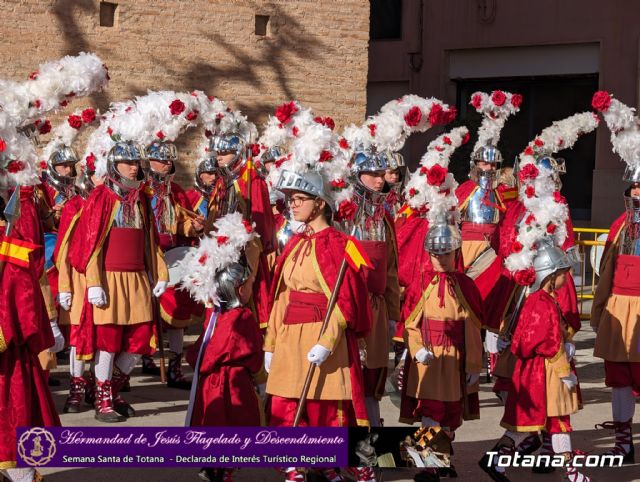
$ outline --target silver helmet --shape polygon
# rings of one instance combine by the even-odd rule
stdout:
[[[144,179],[144,173],[142,167],[138,172],[136,180],[131,180],[123,176],[117,169],[117,164],[121,162],[137,162],[142,165],[145,160],[145,150],[143,146],[131,141],[118,141],[110,150],[107,157],[107,180],[104,182],[113,188],[113,183],[127,190],[139,189],[141,183]]]
[[[424,242],[424,249],[431,254],[436,255],[446,254],[454,251],[458,249],[462,246],[462,240],[460,232],[455,223],[445,217],[441,217],[435,224],[430,227]]]
[[[225,311],[242,306],[237,294],[237,289],[245,283],[250,277],[251,271],[243,254],[238,262],[232,263],[214,275],[218,286],[217,291],[219,298],[222,311]]]
[[[351,172],[355,195],[362,201],[368,201],[374,204],[381,204],[385,202],[389,192],[383,192],[373,191],[363,184],[360,178],[360,174],[375,172],[385,172],[389,167],[388,153],[381,152],[373,150],[361,150],[354,153],[352,160]]]
[[[623,181],[633,183],[640,183],[640,163],[633,165],[627,164],[625,171],[623,175]]]
[[[206,185],[201,181],[200,175],[204,173],[219,173],[219,168],[217,160],[215,157],[209,157],[201,161],[200,161],[196,168],[194,176],[194,183],[196,188],[203,196],[208,197],[211,193],[215,185]]]
[[[210,140],[209,151],[214,158],[220,153],[234,153],[234,158],[225,166],[220,166],[220,172],[226,177],[233,179],[238,177],[242,168],[247,163],[247,143],[243,137],[237,133],[224,134],[214,135]]]
[[[86,200],[95,187],[95,185],[91,179],[91,174],[85,170],[77,176],[75,185],[78,193]]]
[[[77,175],[75,165],[79,160],[76,152],[71,146],[63,146],[53,152],[48,160],[48,164],[46,174],[47,181],[56,189],[64,194],[68,199],[75,192],[74,187]],[[71,175],[62,175],[57,172],[56,166],[68,165],[71,164],[73,168]]]
[[[407,167],[403,155],[399,153],[392,152],[387,156],[388,164],[387,169],[393,171],[398,171],[399,177],[399,181],[390,186],[397,191],[401,191],[405,181],[407,172]]]
[[[165,164],[171,163],[172,167],[170,172],[166,176],[155,171],[148,165],[146,166],[147,176],[151,179],[160,182],[164,181],[175,174],[176,170],[175,164],[178,159],[178,153],[176,145],[172,142],[154,141],[145,149],[145,156],[147,160],[152,160],[161,162]]]
[[[544,280],[558,271],[571,268],[571,263],[566,254],[562,249],[556,246],[551,238],[547,237],[539,241],[537,251],[532,264],[536,274],[536,280],[530,288],[531,292],[539,290]]]
[[[299,174],[293,171],[283,169],[274,188],[286,194],[292,192],[302,192],[321,199],[325,201],[332,210],[334,208],[332,200],[325,189],[324,180],[322,176],[319,172],[311,170],[303,174]]]
[[[480,147],[472,155],[470,163],[470,171],[469,175],[470,179],[477,183],[482,188],[491,190],[497,187],[501,167],[503,160],[502,153],[494,146],[489,145]],[[481,161],[494,165],[495,169],[484,171],[476,165]]]
[[[558,191],[561,189],[562,185],[561,177],[560,176],[566,173],[566,164],[564,158],[556,158],[550,155],[541,155],[536,158],[536,165],[544,167],[552,171],[552,179]]]
[[[279,146],[275,146],[266,150],[262,155],[260,161],[258,165],[258,170],[262,177],[266,177],[269,172],[265,165],[271,162],[276,162],[282,155],[282,150]]]

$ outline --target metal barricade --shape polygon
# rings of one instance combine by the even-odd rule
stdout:
[[[577,296],[579,304],[580,319],[585,320],[590,319],[590,305],[588,312],[585,313],[585,305],[591,300],[593,300],[597,284],[596,280],[598,267],[598,258],[597,251],[593,255],[592,251],[598,247],[604,249],[605,241],[597,239],[603,234],[608,234],[610,229],[584,228],[574,228],[575,237],[575,241],[581,255],[580,278],[580,283],[576,285]],[[591,263],[590,278],[590,283],[586,283],[587,272],[588,274],[587,263]],[[591,248],[588,251],[587,247]]]

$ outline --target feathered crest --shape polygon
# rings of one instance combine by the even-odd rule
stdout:
[[[0,188],[5,189],[19,185],[34,185],[40,182],[37,167],[37,154],[33,142],[25,135],[19,132],[12,120],[6,112],[0,111]]]
[[[181,287],[187,290],[195,300],[210,306],[211,304],[219,306],[218,285],[216,281],[216,275],[230,265],[239,261],[241,256],[249,242],[258,236],[253,226],[243,219],[241,213],[230,213],[218,219],[214,224],[214,232],[200,239],[200,243],[197,249],[187,254],[178,264],[178,269],[180,273]]]
[[[519,94],[514,94],[498,90],[494,91],[490,94],[483,92],[475,92],[471,97],[470,103],[483,117],[481,125],[478,131],[478,138],[472,152],[475,152],[484,147],[489,146],[497,147],[500,138],[500,134],[508,117],[518,112],[522,101],[522,96]]]
[[[431,224],[444,215],[451,215],[457,224],[459,221],[458,202],[454,192],[458,185],[454,178],[453,174],[447,171],[451,156],[455,150],[469,140],[469,133],[467,127],[459,127],[441,135],[430,143],[425,153],[421,159],[419,168],[411,177],[405,187],[405,196],[410,207],[419,212],[426,212],[427,218]]]
[[[605,91],[597,91],[592,98],[592,105],[595,110],[601,113],[607,125],[611,132],[611,142],[613,146],[613,151],[618,154],[621,158],[632,170],[640,168],[640,121],[635,113],[635,109],[628,106],[616,99],[609,93]]]
[[[64,147],[72,147],[77,137],[83,129],[91,125],[95,125],[98,118],[94,109],[89,108],[77,109],[74,113],[70,115],[54,129],[51,140],[46,145],[43,150],[43,159],[47,163],[52,154]]]
[[[539,241],[546,237],[552,237],[555,246],[562,246],[567,236],[566,223],[569,216],[569,208],[557,188],[553,179],[553,170],[537,163],[536,159],[543,155],[551,155],[562,149],[573,147],[579,136],[591,132],[597,128],[599,122],[597,116],[589,112],[575,114],[562,120],[555,122],[532,141],[528,145],[520,155],[520,160],[518,176],[520,183],[519,198],[526,208],[523,222],[518,231],[518,236],[511,249],[511,254],[505,259],[505,266],[517,277],[527,278],[524,274],[531,272]]]

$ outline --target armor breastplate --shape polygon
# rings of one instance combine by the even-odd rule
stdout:
[[[288,242],[295,233],[291,222],[286,215],[285,217],[285,221],[281,228],[277,231],[276,236],[278,248],[279,253],[280,251],[281,253]]]
[[[464,221],[480,224],[498,224],[500,213],[497,207],[499,205],[496,193],[495,191],[478,187],[473,193],[465,210],[463,218]]]
[[[236,212],[240,211],[240,197],[236,189],[234,180],[226,185],[224,192],[224,196],[218,201],[217,210],[217,219],[227,214]]]
[[[640,198],[632,197],[625,197],[625,201],[626,217],[624,226],[620,234],[619,240],[619,254],[626,255],[640,256]]]
[[[354,202],[359,205],[362,212],[359,218],[343,223],[344,232],[348,233],[352,233],[355,238],[362,241],[386,241],[386,231],[385,216],[386,210],[385,205],[387,193],[370,191],[359,184],[356,184]]]

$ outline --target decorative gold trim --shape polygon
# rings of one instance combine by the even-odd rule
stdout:
[[[7,348],[6,340],[3,334],[2,329],[0,326],[0,353],[1,353],[7,350],[8,346]]]

